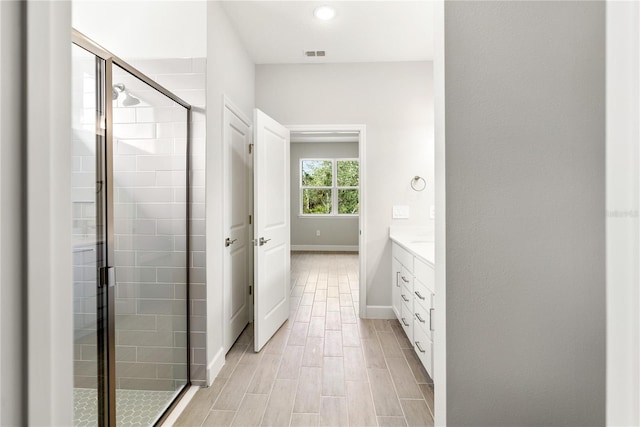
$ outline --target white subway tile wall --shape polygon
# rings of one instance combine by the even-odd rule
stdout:
[[[191,59],[147,60],[136,62],[137,67],[192,105],[191,144],[191,158],[190,219],[191,223],[190,236],[190,291],[191,313],[190,319],[191,357],[191,380],[194,385],[206,386],[206,305],[205,264],[199,261],[205,257],[205,195],[206,105],[206,58],[193,58]],[[182,274],[174,269],[163,269],[158,275],[158,280],[169,281],[174,280],[174,276]],[[177,222],[159,221],[157,225],[159,233],[170,227],[182,227]],[[167,113],[160,109],[153,113],[157,122],[164,122]],[[179,137],[174,138],[175,150],[186,145],[186,139]],[[175,87],[166,79],[182,80],[179,87]],[[157,178],[159,183],[171,177],[161,175]]]
[[[141,101],[138,105],[126,107],[122,105],[123,94],[114,105],[114,196],[117,279],[116,310],[117,316],[116,351],[119,388],[158,390],[174,390],[186,380],[186,340],[186,220],[186,112],[167,98],[134,79],[114,72],[114,83],[122,79],[129,94]],[[191,283],[191,378],[194,385],[204,385],[206,378],[205,342],[206,330],[204,267],[204,227],[205,77],[206,63],[204,59],[135,60],[133,65],[195,107],[192,113],[191,250],[188,261]],[[94,82],[87,80],[86,93],[74,94],[80,102],[91,102],[74,124],[73,192],[74,196],[74,238],[81,243],[81,236],[95,235],[95,170],[94,144],[95,115],[92,111]],[[74,300],[76,326],[75,375],[76,387],[95,387],[95,253],[84,251],[91,244],[74,248]]]
[[[118,220],[114,228],[117,284],[116,291],[116,385],[118,389],[178,391],[186,382],[187,368],[186,319],[187,305],[186,273],[187,265],[186,240],[187,207],[185,198],[175,193],[178,188],[185,194],[187,171],[185,144],[175,145],[175,137],[187,138],[187,109],[174,102],[170,107],[157,96],[150,101],[141,94],[149,94],[149,86],[115,66],[113,75],[115,83],[124,84],[125,90],[113,104],[114,174],[114,219]],[[161,362],[153,362],[140,357],[145,351],[162,351],[172,356]],[[136,349],[137,361],[124,361],[119,358],[120,346]],[[184,225],[169,231],[158,230],[157,221],[166,218]],[[156,107],[153,102],[161,102],[165,122],[157,123],[150,120]],[[170,173],[173,179],[159,183],[156,176],[160,173]],[[124,105],[128,95],[140,99],[137,105]],[[161,126],[176,127],[175,135],[160,131]],[[181,270],[182,274],[168,276],[162,272],[166,269]],[[134,219],[144,221],[141,234]],[[120,269],[125,269],[124,277],[120,273]]]

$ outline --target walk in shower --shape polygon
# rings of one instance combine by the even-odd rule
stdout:
[[[73,170],[72,177],[73,228],[74,344],[74,426],[147,426],[156,424],[189,384],[189,279],[188,260],[189,246],[188,199],[190,106],[143,74],[78,33],[74,32],[72,51]]]

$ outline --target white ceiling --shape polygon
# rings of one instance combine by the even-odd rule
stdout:
[[[433,60],[433,4],[430,0],[414,1],[388,0],[381,1],[221,1],[222,5],[254,62],[259,64],[410,61]],[[337,17],[330,21],[320,21],[313,16],[314,9],[322,5],[332,5],[337,11]],[[305,57],[303,53],[307,50],[326,50],[326,57]]]

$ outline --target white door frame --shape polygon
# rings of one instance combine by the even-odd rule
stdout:
[[[445,426],[447,422],[447,359],[446,355],[447,341],[446,321],[447,317],[446,266],[446,205],[445,110],[445,0],[434,0],[434,57],[433,61],[434,91],[434,117],[435,215],[435,301],[434,320],[435,324],[433,366],[434,394],[434,422],[436,426]]]
[[[638,425],[640,421],[640,315],[640,294],[638,290],[640,254],[639,248],[640,236],[637,232],[639,221],[637,215],[639,186],[636,179],[640,170],[640,150],[636,136],[640,133],[640,124],[637,119],[640,108],[640,81],[636,72],[640,67],[640,6],[634,2],[616,2],[608,1],[606,14],[607,78],[606,181],[606,228],[606,263],[606,328],[606,425]]]
[[[360,208],[359,219],[359,317],[363,318],[367,318],[367,305],[366,292],[367,288],[366,271],[366,244],[367,240],[366,227],[366,153],[365,149],[366,145],[366,125],[358,124],[325,124],[323,125],[284,125],[292,132],[312,132],[316,131],[327,132],[355,132],[359,133],[358,144],[359,174],[360,184],[359,204]]]

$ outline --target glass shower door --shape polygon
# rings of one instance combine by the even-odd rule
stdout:
[[[104,384],[98,373],[102,357],[99,344],[102,331],[101,322],[102,295],[99,291],[97,271],[103,265],[104,231],[102,225],[99,195],[101,190],[100,165],[100,147],[103,135],[103,129],[99,119],[103,104],[102,95],[104,61],[87,51],[74,45],[72,49],[72,210],[73,244],[74,370],[74,426],[94,426],[98,425],[100,395],[98,391]]]
[[[188,145],[190,116],[189,105],[74,30],[72,50],[72,158],[74,343],[74,426],[148,426],[157,424],[189,384],[188,289]]]
[[[116,417],[117,425],[153,425],[188,382],[187,303],[187,145],[188,113],[187,109],[115,64],[112,70],[113,94],[113,202],[116,285],[115,304]]]

